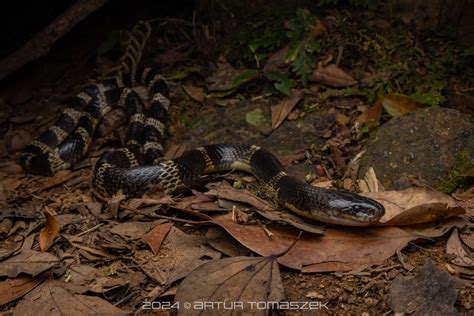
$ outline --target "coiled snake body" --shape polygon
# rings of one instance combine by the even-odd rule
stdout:
[[[107,194],[113,194],[121,190],[128,196],[138,196],[147,191],[151,186],[158,187],[169,194],[193,186],[204,173],[238,170],[251,173],[264,185],[275,193],[280,204],[305,217],[328,223],[352,226],[366,226],[376,223],[384,214],[384,206],[373,200],[350,192],[317,188],[287,174],[278,159],[269,152],[256,146],[223,144],[209,145],[188,151],[178,158],[171,160],[162,160],[165,125],[168,120],[169,94],[166,82],[156,69],[146,68],[135,73],[88,85],[68,101],[67,106],[55,124],[23,150],[20,156],[20,162],[27,172],[48,176],[74,165],[86,154],[96,127],[101,119],[115,104],[125,109],[129,117],[129,122],[123,147],[106,154],[99,159],[94,168],[93,185]],[[140,97],[129,87],[143,85],[149,88],[151,101],[146,110]]]

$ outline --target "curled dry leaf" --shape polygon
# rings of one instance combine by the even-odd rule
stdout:
[[[195,270],[182,281],[177,290],[174,302],[179,302],[180,306],[186,303],[195,308],[186,309],[180,308],[177,315],[202,315],[202,308],[197,307],[204,302],[222,302],[236,303],[240,304],[232,309],[215,305],[212,310],[220,315],[233,315],[236,310],[243,315],[266,315],[270,311],[257,308],[256,302],[278,302],[284,299],[283,289],[278,264],[274,257],[233,257],[206,263]]]
[[[333,87],[346,87],[351,86],[356,84],[357,82],[353,77],[338,67],[334,64],[330,64],[324,67],[321,61],[313,72],[308,78],[310,81],[322,83],[322,84]]]
[[[378,98],[374,105],[370,107],[357,117],[355,124],[359,127],[365,124],[367,124],[368,129],[370,130],[379,125],[382,111],[382,103]]]
[[[392,95],[387,95],[383,97],[381,101],[384,109],[392,116],[395,117],[402,115],[409,112],[415,111],[421,105],[406,96],[402,95],[394,94],[390,94]]]
[[[458,205],[458,203],[448,195],[431,189],[415,187],[399,191],[370,192],[364,193],[362,195],[375,199],[385,206],[385,214],[380,221],[381,225],[388,226],[410,225],[424,223],[442,219],[448,217],[464,214],[465,212],[464,208]]]
[[[60,226],[57,220],[54,215],[53,215],[48,211],[45,210],[43,213],[44,213],[46,220],[45,226],[41,231],[39,237],[39,242],[40,250],[43,252],[47,251],[54,241],[54,240],[58,235],[60,230]]]
[[[462,244],[459,237],[458,230],[454,229],[447,243],[446,248],[446,253],[453,255],[456,257],[450,262],[456,265],[466,267],[474,267],[474,261],[472,257],[468,253]]]
[[[353,270],[363,265],[380,263],[395,254],[397,250],[402,249],[410,241],[418,237],[397,227],[367,228],[362,229],[345,227],[341,228],[331,228],[326,230],[324,235],[304,234],[298,240],[298,231],[290,229],[286,226],[272,224],[267,226],[267,230],[272,233],[271,239],[262,227],[255,225],[240,225],[233,222],[228,214],[213,217],[213,221],[218,225],[223,228],[244,246],[260,255],[265,256],[285,254],[277,258],[279,263],[291,268],[306,272],[342,271]]]
[[[292,111],[303,95],[303,90],[299,89],[291,89],[290,96],[286,97],[277,105],[271,107],[272,125],[271,123],[272,129],[276,129],[280,126],[291,111]]]

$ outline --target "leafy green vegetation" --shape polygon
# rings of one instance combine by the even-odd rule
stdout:
[[[307,85],[308,76],[314,69],[316,62],[316,58],[315,53],[320,52],[320,45],[318,41],[314,39],[311,33],[316,24],[316,17],[307,10],[305,9],[297,9],[295,18],[288,23],[288,29],[287,36],[290,40],[288,53],[286,57],[289,62],[291,62],[292,68],[295,74],[299,76],[303,86]]]
[[[306,9],[297,9],[295,13],[278,15],[268,15],[242,29],[237,42],[241,52],[239,62],[245,65],[251,65],[252,71],[251,81],[263,79],[267,84],[263,87],[264,92],[289,94],[291,87],[298,86],[307,87],[308,77],[314,69],[317,61],[322,60],[329,56],[337,56],[338,43],[343,42],[345,49],[351,50],[342,54],[340,67],[349,73],[371,73],[375,77],[358,85],[342,88],[327,88],[319,93],[319,97],[323,99],[340,96],[357,96],[365,98],[370,102],[374,102],[377,97],[387,94],[402,94],[417,102],[433,106],[444,103],[446,91],[453,77],[461,73],[466,64],[474,60],[474,49],[463,49],[455,45],[453,40],[443,35],[432,32],[418,33],[394,22],[384,21],[386,27],[376,27],[363,19],[355,21],[348,15],[334,15],[324,32],[331,34],[317,34],[318,18],[314,13]],[[267,61],[285,46],[288,52],[276,62],[287,64],[288,68],[264,67]],[[349,5],[373,8],[381,2],[376,0],[349,0]],[[326,0],[326,4],[339,3],[339,0]]]

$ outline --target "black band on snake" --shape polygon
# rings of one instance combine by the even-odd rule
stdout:
[[[172,160],[162,160],[165,125],[168,120],[169,93],[166,81],[155,69],[146,68],[133,74],[88,85],[78,94],[69,100],[65,109],[54,126],[40,136],[23,150],[19,160],[27,172],[49,176],[63,169],[70,168],[86,155],[95,130],[102,117],[116,105],[124,108],[129,116],[129,121],[124,147],[108,153],[99,159],[94,168],[93,185],[102,191],[111,195],[121,190],[128,196],[140,196],[151,187],[158,187],[168,194],[194,186],[203,174],[222,171],[237,170],[251,173],[268,189],[274,192],[281,206],[285,207],[300,215],[327,223],[352,226],[367,226],[376,223],[384,214],[384,207],[378,202],[351,192],[316,188],[288,174],[276,157],[269,152],[256,146],[223,144],[209,145],[185,152],[182,156]],[[137,85],[147,86],[150,93],[151,103],[146,109],[140,97],[130,88]]]

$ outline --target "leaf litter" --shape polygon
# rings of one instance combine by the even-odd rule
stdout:
[[[370,295],[381,290],[379,283],[384,274],[391,281],[393,272],[409,265],[396,263],[403,257],[402,248],[425,247],[417,241],[441,236],[452,231],[446,250],[449,261],[445,266],[450,273],[467,278],[472,259],[462,242],[473,248],[466,218],[460,217],[467,207],[461,207],[453,200],[428,190],[415,189],[411,191],[365,193],[384,204],[388,210],[379,227],[361,230],[336,227],[323,227],[318,223],[305,221],[256,196],[248,190],[232,188],[226,181],[204,193],[193,192],[191,196],[161,197],[151,194],[140,199],[128,200],[121,196],[106,200],[91,195],[86,179],[90,179],[89,161],[76,171],[67,171],[43,180],[18,173],[18,165],[9,170],[0,166],[0,197],[1,217],[6,241],[2,244],[0,270],[5,279],[0,283],[0,290],[13,291],[7,302],[26,294],[25,298],[17,302],[16,314],[30,309],[65,313],[77,307],[79,313],[94,312],[120,314],[120,310],[97,296],[84,295],[92,293],[104,294],[118,305],[136,306],[139,301],[126,305],[129,293],[148,293],[152,297],[175,294],[177,280],[184,278],[176,295],[176,301],[197,301],[212,298],[208,291],[215,289],[215,298],[252,288],[262,299],[283,300],[279,268],[289,268],[302,272],[351,271],[344,274],[321,274],[335,282],[329,287],[348,292]],[[326,132],[330,159],[318,158],[319,177],[316,182],[328,184],[346,168],[347,157],[354,153],[350,143],[355,140],[350,132],[353,114],[362,111],[353,107],[343,113],[335,111],[337,126]],[[226,95],[234,94],[243,84],[258,77],[258,73],[235,68],[224,59],[220,59],[213,74],[207,78],[207,89],[228,106],[243,98],[239,95],[225,100]],[[299,118],[313,110],[324,110],[306,90],[303,105],[293,110],[304,94],[299,88],[295,96],[283,97],[273,110],[272,125],[276,129],[287,120]],[[402,97],[389,95],[380,99],[354,122],[361,126],[365,124],[371,129],[381,123],[382,108],[394,117],[414,109],[412,102]],[[318,86],[351,87],[358,81],[336,63],[328,66],[328,62],[318,63],[309,79],[316,79]],[[281,70],[286,75],[291,67],[286,57],[289,46],[272,54],[263,71]],[[352,289],[336,278],[364,275],[378,276],[361,289]],[[289,157],[285,165],[327,155],[328,151],[312,148]],[[182,89],[201,106],[207,106],[205,90],[193,84],[185,84]],[[32,135],[10,133],[8,147],[21,147],[22,138],[27,139]],[[53,211],[39,234],[39,216],[44,204]],[[324,288],[308,288],[304,291],[310,299],[323,299]],[[199,287],[193,294],[186,290],[187,285],[210,280],[215,283],[209,288]],[[228,286],[226,279],[234,270],[225,266],[230,262],[235,262],[237,286]],[[390,75],[370,70],[362,79],[363,84],[374,78]],[[235,213],[246,214],[250,220],[237,223],[231,215]],[[168,158],[177,157],[187,144],[172,148]],[[18,243],[30,237],[36,240],[19,251]],[[210,271],[218,272],[214,278],[207,280],[204,274]],[[355,179],[347,179],[353,181],[343,186],[354,190]],[[55,304],[62,299],[67,310]],[[51,272],[55,274],[45,281],[42,277]],[[261,267],[257,274],[247,277],[257,267]],[[57,283],[58,275],[68,281]],[[334,299],[333,304],[340,302],[342,295]],[[231,257],[219,260],[221,253]],[[111,276],[102,272],[110,268]],[[302,276],[294,274],[290,281]],[[68,212],[73,212],[75,216],[66,217]],[[18,138],[12,146],[13,136]],[[261,286],[270,282],[270,287]],[[249,257],[256,254],[263,257]]]

